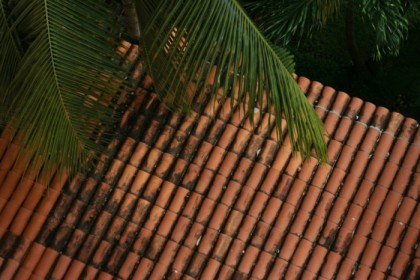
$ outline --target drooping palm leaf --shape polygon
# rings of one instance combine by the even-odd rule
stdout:
[[[17,34],[10,29],[10,23],[8,17],[10,11],[7,5],[7,1],[1,0],[0,3],[0,74],[0,126],[4,116],[5,118],[4,114],[9,105],[5,97],[4,92],[14,77],[17,71],[19,63],[23,54],[23,50],[17,37]]]
[[[25,135],[22,145],[33,153],[36,159],[43,159],[46,165],[45,169],[57,168],[62,171],[66,166],[72,172],[77,171],[83,166],[87,158],[102,150],[104,143],[111,137],[103,130],[115,122],[115,109],[112,100],[125,73],[120,66],[120,58],[116,51],[118,40],[119,24],[114,12],[107,4],[105,0],[66,0],[19,0],[10,12],[10,16],[22,42],[26,47],[19,69],[8,87],[6,97],[10,105],[6,114],[8,122],[15,130],[23,131]]]
[[[400,46],[403,40],[407,37],[408,31],[408,26],[409,22],[405,13],[402,1],[398,0],[389,0],[385,1],[375,0],[362,0],[359,4],[364,15],[370,22],[376,34],[376,43],[374,55],[375,58],[380,59],[383,54],[398,55]]]
[[[276,117],[277,128],[281,129],[281,117],[285,117],[288,124],[289,134],[294,150],[298,150],[308,157],[313,146],[320,158],[325,158],[325,146],[322,134],[322,123],[292,77],[292,57],[284,51],[274,50],[270,44],[258,30],[240,6],[239,1],[227,0],[175,1],[136,0],[136,5],[142,30],[142,44],[145,50],[147,63],[153,79],[158,95],[173,107],[190,107],[194,98],[206,93],[200,89],[200,84],[207,83],[212,70],[216,69],[213,87],[213,95],[221,86],[223,90],[223,100],[230,93],[228,89],[229,79],[233,79],[233,85],[239,85],[239,91],[235,97],[240,101],[244,101],[249,97],[247,112],[252,120],[254,114],[254,109],[267,93],[269,106],[273,106]],[[192,84],[197,85],[194,92],[185,90]]]
[[[345,0],[279,0],[275,1],[271,0],[251,0],[247,1],[243,1],[246,9],[255,19],[264,34],[274,43],[280,45],[287,45],[291,39],[295,37],[298,39],[310,35],[313,30],[326,24],[329,19],[337,13]]]

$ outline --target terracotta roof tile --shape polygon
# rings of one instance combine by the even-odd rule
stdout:
[[[394,259],[390,273],[390,275],[396,277],[397,279],[401,279],[404,274],[407,270],[408,269],[408,265],[410,258],[411,257],[405,254],[406,253],[399,252]]]
[[[259,221],[256,225],[255,229],[252,233],[251,245],[256,247],[258,248],[262,248],[269,233],[271,228],[269,224],[265,223],[266,222]]]
[[[252,272],[252,276],[258,279],[264,279],[268,273],[270,267],[274,259],[272,254],[269,254],[263,251],[262,251],[259,256]]]
[[[252,235],[254,231],[257,220],[256,218],[250,216],[246,216],[243,221],[240,228],[238,229],[237,230],[237,234],[236,238],[244,242],[246,242]]]
[[[268,278],[266,279],[281,279],[283,278],[286,271],[286,269],[288,265],[287,261],[284,260],[280,258],[276,258],[275,262],[272,269],[268,275]]]
[[[391,219],[388,218],[388,217],[381,215],[380,214],[376,220],[372,233],[371,237],[372,239],[381,243],[385,238],[386,233],[388,229],[391,224]]]
[[[355,278],[366,279],[368,279],[372,271],[370,268],[363,265],[360,265],[357,270],[355,274]]]

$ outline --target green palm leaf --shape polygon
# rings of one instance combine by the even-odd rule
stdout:
[[[281,0],[277,1],[269,0],[250,0],[245,2],[244,6],[256,20],[263,33],[274,43],[280,45],[287,45],[293,37],[300,39],[304,36],[310,35],[314,29],[324,26],[331,17],[337,14],[342,5],[346,1],[342,0]]]
[[[19,0],[10,13],[10,18],[14,19],[13,25],[26,49],[17,72],[8,87],[5,98],[9,101],[10,106],[6,114],[7,119],[14,129],[26,133],[22,144],[37,159],[45,161],[45,170],[70,168],[70,172],[78,171],[90,156],[100,152],[110,136],[104,129],[115,123],[115,109],[111,99],[116,93],[125,73],[121,67],[120,58],[116,52],[118,41],[119,24],[113,10],[107,5],[105,0],[73,0],[69,1],[57,0]]]
[[[23,50],[20,45],[16,32],[13,32],[10,27],[10,23],[8,17],[10,11],[5,0],[1,0],[0,3],[0,74],[0,125],[3,120],[5,111],[9,106],[5,97],[4,92],[14,77],[17,71],[19,63],[23,54]]]
[[[376,42],[374,56],[376,59],[380,59],[383,54],[398,55],[400,46],[403,40],[406,39],[408,32],[408,28],[409,22],[406,14],[404,10],[403,1],[397,0],[380,1],[376,0],[364,0],[359,3],[363,14],[369,21],[375,31],[376,37]]]
[[[199,86],[208,83],[211,71],[216,69],[212,93],[223,87],[223,100],[229,93],[229,80],[233,78],[233,85],[239,85],[239,91],[235,97],[240,101],[246,101],[248,96],[247,111],[252,120],[254,113],[254,109],[267,94],[268,105],[273,107],[277,128],[281,129],[281,116],[287,120],[293,149],[309,156],[313,146],[320,158],[325,158],[325,146],[322,134],[322,123],[292,77],[291,72],[293,68],[292,57],[283,51],[273,49],[270,44],[258,30],[241,7],[239,1],[225,0],[179,1],[135,0],[142,29],[142,41],[146,56],[147,64],[154,80],[158,95],[174,108],[191,108],[193,100],[207,94]],[[193,83],[197,86],[193,92],[185,91]]]

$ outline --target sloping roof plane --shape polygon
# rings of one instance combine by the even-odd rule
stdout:
[[[299,84],[325,124],[325,136],[328,143],[328,162],[320,165],[314,157],[304,160],[293,153],[285,130],[281,146],[267,110],[257,111],[254,127],[239,106],[232,109],[229,104],[209,103],[201,110],[187,117],[169,111],[151,93],[139,88],[123,119],[121,131],[127,131],[114,139],[102,161],[89,174],[78,174],[70,183],[64,178],[42,178],[35,182],[36,171],[23,173],[25,159],[17,156],[17,139],[8,146],[8,130],[3,131],[0,140],[0,279],[113,279],[232,279],[334,279],[367,279],[418,279],[420,275],[420,207],[418,202],[420,189],[420,132],[417,121],[325,86],[299,76]],[[146,79],[142,87],[150,88],[150,80]],[[45,183],[52,180],[50,188],[45,193]]]

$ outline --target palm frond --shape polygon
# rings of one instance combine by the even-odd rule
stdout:
[[[398,55],[400,46],[403,40],[407,37],[408,31],[408,20],[404,12],[404,7],[400,0],[378,1],[380,0],[364,0],[359,3],[361,7],[363,15],[368,19],[376,33],[376,43],[374,55],[375,59],[380,59],[382,55],[387,54],[394,55]]]
[[[289,43],[291,39],[295,38],[300,39],[304,36],[310,36],[313,30],[324,26],[330,18],[336,15],[345,0],[281,0],[277,1],[269,0],[251,0],[244,3],[245,8],[255,20],[262,31],[272,42],[278,45],[285,45]]]
[[[304,156],[309,156],[313,146],[320,158],[325,158],[325,145],[322,134],[322,123],[292,77],[292,57],[284,51],[274,50],[243,10],[238,1],[218,0],[186,1],[168,1],[136,0],[136,5],[142,30],[142,41],[146,56],[146,61],[152,76],[158,95],[173,108],[191,108],[193,100],[202,98],[208,93],[199,86],[213,83],[211,95],[222,92],[222,100],[226,99],[229,94],[234,96],[239,101],[247,104],[247,112],[252,120],[255,108],[266,96],[269,108],[273,108],[277,127],[281,132],[281,117],[286,119],[294,150],[302,152]],[[228,87],[232,83],[238,87],[238,92],[232,93]]]
[[[10,18],[14,19],[13,25],[26,48],[18,70],[8,88],[5,99],[9,100],[10,107],[6,114],[9,123],[17,130],[24,132],[25,137],[22,141],[22,146],[33,153],[34,159],[45,162],[45,170],[56,168],[62,171],[67,167],[72,173],[82,168],[88,157],[101,151],[111,135],[105,132],[105,128],[112,126],[115,121],[115,107],[112,101],[125,74],[120,65],[121,58],[117,53],[119,25],[113,10],[107,5],[105,0],[92,0],[88,1],[78,0],[67,1],[55,0],[19,0],[10,12]]]
[[[19,63],[23,54],[23,51],[16,33],[12,31],[9,20],[9,9],[5,0],[0,0],[0,74],[0,126],[5,117],[4,113],[9,106],[8,102],[5,98],[4,92],[14,77],[17,71]]]

